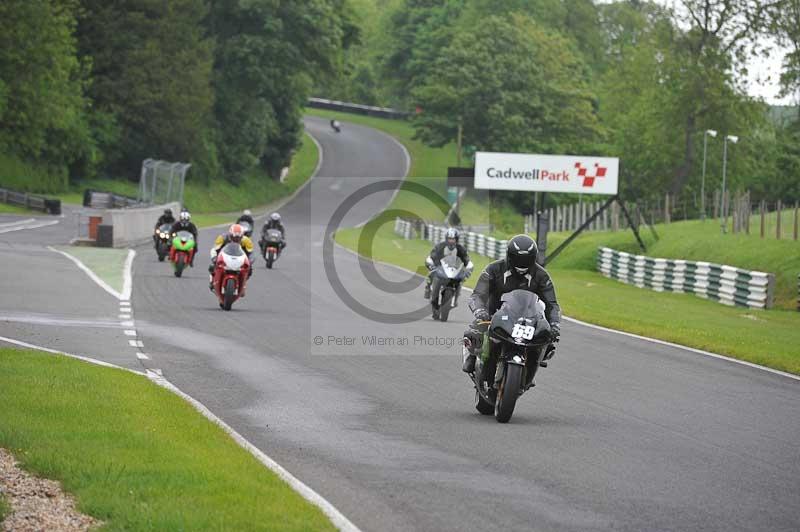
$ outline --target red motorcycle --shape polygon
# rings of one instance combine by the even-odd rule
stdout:
[[[245,252],[239,244],[231,242],[225,245],[217,255],[213,279],[213,289],[218,298],[220,308],[229,311],[234,302],[245,295],[245,285],[249,276],[250,262]]]

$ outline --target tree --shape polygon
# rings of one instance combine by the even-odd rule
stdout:
[[[209,160],[209,131],[213,95],[210,83],[213,42],[204,36],[201,22],[208,12],[203,0],[134,0],[122,3],[102,0],[83,0],[84,11],[80,19],[78,35],[81,55],[91,61],[93,82],[88,92],[94,102],[95,133],[108,158],[106,172],[138,176],[138,168],[142,160],[149,157],[194,162]]]
[[[93,148],[86,111],[88,104],[83,92],[86,76],[76,55],[76,45],[74,36],[76,3],[70,0],[6,0],[0,3],[0,152],[13,154],[26,161],[48,167],[52,173],[65,176],[67,167],[83,157],[90,158]]]
[[[439,146],[455,140],[459,123],[463,125],[464,143],[489,151],[529,151],[543,153],[563,153],[576,152],[600,139],[600,128],[594,108],[595,99],[586,82],[587,70],[566,39],[552,32],[547,32],[529,17],[516,14],[509,18],[491,17],[484,19],[480,33],[460,33],[442,53],[431,74],[413,94],[423,111],[415,120],[416,135],[429,145]]]

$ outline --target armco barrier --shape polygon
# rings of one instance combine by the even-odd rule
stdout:
[[[176,213],[180,211],[181,205],[176,202],[166,204],[142,208],[110,209],[102,211],[102,224],[113,226],[113,247],[124,247],[144,242],[152,237],[156,221],[166,208],[170,208]]]
[[[597,262],[598,271],[607,277],[643,288],[648,288],[658,291],[669,291],[683,293],[690,293],[731,306],[740,306],[752,308],[772,308],[775,280],[774,274],[746,270],[707,262],[654,258],[622,252],[604,247],[598,249]]]
[[[489,257],[493,259],[504,258],[507,244],[507,240],[500,240],[475,232],[462,232],[460,242],[466,247],[469,252]],[[434,243],[443,242],[448,227],[430,224],[420,226],[422,230],[419,238],[429,240]],[[398,217],[395,221],[395,233],[402,236],[406,239],[416,238],[418,233],[413,223]]]
[[[9,189],[0,188],[0,202],[16,205],[57,215],[61,215],[61,200],[46,198],[38,195],[30,194],[26,192],[20,192]]]
[[[409,113],[389,108],[377,107],[358,104],[318,98],[309,98],[308,103],[308,107],[333,110],[393,119],[402,119],[408,117]]]

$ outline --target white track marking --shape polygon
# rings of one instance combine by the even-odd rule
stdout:
[[[144,353],[141,352],[137,352],[136,355],[139,360],[150,360],[150,357]]]
[[[66,257],[73,262],[104,290],[116,298],[121,299],[122,295],[107,284],[107,283],[100,278],[78,259],[72,255],[63,251],[56,249],[51,246],[46,247],[52,251],[60,254]]]
[[[128,320],[132,317],[131,314],[127,313],[123,313],[125,314],[119,314],[118,317],[121,320]]]
[[[135,321],[121,321],[120,324],[123,327],[135,327],[134,322]]]
[[[120,301],[119,305],[121,306],[119,307],[130,307],[131,305],[130,301]]]
[[[122,370],[144,376],[145,373],[116,365],[99,360],[83,356],[76,355],[57,350],[52,349],[5,337],[0,336],[0,341],[31,349],[35,349],[53,354],[61,355],[80,360],[101,366]]]
[[[176,387],[161,375],[160,370],[153,371],[148,370],[147,375],[152,381],[180,396],[192,405],[208,419],[219,426],[226,432],[242,447],[249,452],[264,465],[292,487],[298,493],[305,499],[319,508],[331,521],[333,525],[341,531],[354,532],[359,532],[359,529],[328,501],[285,469],[242,436],[213,413],[201,403]]]
[[[136,250],[129,249],[123,268],[123,286],[120,298],[121,299],[120,306],[124,301],[130,305],[129,301],[131,296],[132,288],[132,267],[134,258],[136,254]]]
[[[26,219],[13,222],[0,223],[0,229],[10,228],[15,226],[28,224],[37,220],[33,218],[28,218],[30,219]]]
[[[136,330],[124,330],[124,334],[127,336],[137,336],[137,334]]]
[[[30,229],[34,229],[58,224],[60,223],[59,219],[54,221],[39,222],[22,225],[11,227],[4,228],[0,228],[0,234],[5,233],[16,231]]]
[[[139,340],[129,340],[128,342],[131,347],[143,348],[143,342]]]
[[[648,337],[595,325],[562,315],[563,319],[579,325],[611,333],[619,334],[633,338],[679,349],[746,366],[789,378],[800,381],[800,376],[745,361],[706,351]],[[396,265],[385,262],[367,258],[337,243],[334,238],[334,244],[340,248],[351,254],[366,260],[370,260],[374,263],[397,269],[404,272],[416,275],[416,273]],[[464,291],[473,292],[471,288],[463,286]]]

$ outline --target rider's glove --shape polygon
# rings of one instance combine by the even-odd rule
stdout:
[[[551,335],[551,342],[558,342],[560,338],[560,325],[556,323],[555,324],[551,324],[550,337]]]
[[[474,316],[476,320],[481,321],[488,321],[492,318],[490,314],[486,309],[480,308],[481,309],[476,309],[474,312]]]

